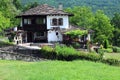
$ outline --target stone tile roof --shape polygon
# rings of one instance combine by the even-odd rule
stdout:
[[[48,5],[46,4],[42,4],[44,5],[40,5],[34,8],[32,8],[24,12],[18,16],[16,17],[27,16],[40,15],[67,15],[71,16],[72,14],[64,12],[63,10],[55,9],[55,8]]]

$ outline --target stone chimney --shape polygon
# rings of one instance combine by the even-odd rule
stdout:
[[[58,10],[63,10],[63,7],[62,3],[59,3]]]

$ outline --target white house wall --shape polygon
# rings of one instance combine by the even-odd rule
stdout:
[[[56,42],[61,41],[59,42],[63,41],[63,37],[61,33],[59,32],[61,31],[57,31],[53,30],[55,31],[50,30],[49,32],[48,30],[48,42]],[[56,35],[56,32],[58,32],[58,35]]]
[[[65,28],[69,28],[69,20],[68,16],[47,16],[47,29],[51,29],[51,27],[55,27]],[[51,23],[51,22],[53,18],[58,18],[56,19],[63,18],[63,25],[61,26],[52,26]]]

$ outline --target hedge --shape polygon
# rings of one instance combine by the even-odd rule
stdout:
[[[120,53],[120,47],[113,46],[113,52]]]
[[[49,59],[53,59],[64,60],[71,61],[77,59],[87,60],[94,61],[98,61],[102,58],[101,57],[99,54],[93,53],[86,53],[78,51],[72,47],[62,46],[58,46],[58,45],[54,48],[52,48],[48,46],[44,46],[41,50],[41,53],[42,57]]]
[[[120,61],[119,61],[115,59],[103,59],[103,55],[101,52],[100,54],[94,53],[87,53],[79,51],[78,51],[72,47],[62,46],[57,45],[55,48],[52,48],[48,46],[44,46],[41,50],[41,55],[43,58],[52,59],[61,60],[70,61],[79,59],[82,60],[87,60],[97,62],[95,61],[101,62],[112,65],[119,65],[120,63]]]

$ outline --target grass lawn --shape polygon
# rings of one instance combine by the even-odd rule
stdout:
[[[120,60],[120,53],[106,53],[104,54],[105,58],[111,58]]]
[[[120,67],[110,66],[105,64],[92,62],[86,61],[74,61],[70,62],[62,61],[49,61],[33,62],[28,62],[16,61],[12,61],[0,60],[0,80],[119,80],[120,78]]]

